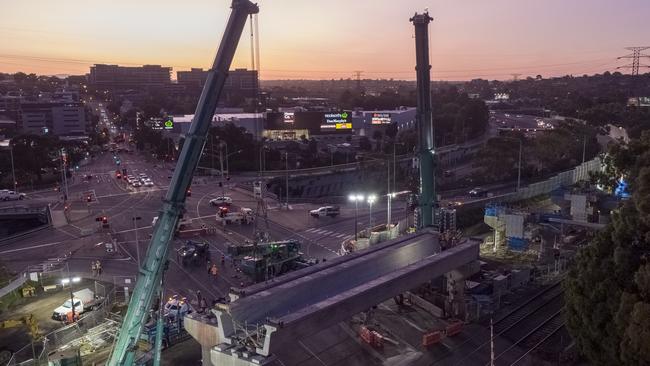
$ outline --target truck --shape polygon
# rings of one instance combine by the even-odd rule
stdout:
[[[74,311],[76,315],[80,315],[88,311],[92,311],[94,308],[99,306],[103,300],[103,298],[95,295],[93,291],[87,288],[73,293],[72,299],[68,299],[60,306],[55,309],[52,315],[52,319],[57,320],[64,321],[72,319],[72,300],[74,300]]]
[[[339,207],[335,206],[326,206],[313,210],[309,212],[312,217],[317,217],[315,218],[327,216],[328,217],[335,217],[339,215],[340,211]]]
[[[6,201],[13,200],[22,200],[26,198],[26,195],[23,193],[19,193],[12,190],[4,189],[0,191],[0,200]]]
[[[255,244],[239,245],[231,245],[227,247],[227,252],[239,266],[243,273],[247,274],[255,282],[260,282],[294,270],[303,268],[317,263],[317,261],[303,258],[303,253],[300,252],[301,246],[299,241],[291,239],[291,240]]]
[[[209,257],[209,244],[204,241],[202,242],[189,240],[177,250],[179,260],[183,266],[190,264],[194,265],[206,262]]]
[[[239,211],[234,212],[230,212],[226,209],[220,209],[216,215],[216,221],[221,223],[228,224],[234,223],[239,224],[249,224],[253,222],[255,217],[254,212],[251,208],[242,207]]]

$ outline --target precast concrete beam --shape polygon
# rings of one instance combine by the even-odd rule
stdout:
[[[268,320],[271,325],[278,328],[271,338],[270,343],[270,352],[273,353],[293,340],[302,338],[318,332],[384,301],[427,282],[432,279],[478,259],[479,253],[479,242],[468,242],[420,260],[416,262],[366,282],[360,285],[337,294],[280,317],[272,318]]]

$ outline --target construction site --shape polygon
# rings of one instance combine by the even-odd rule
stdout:
[[[161,207],[145,254],[138,253],[136,275],[106,281],[98,264],[89,276],[71,277],[64,258],[54,258],[2,293],[0,364],[13,365],[281,365],[538,365],[571,363],[578,355],[565,326],[562,280],[577,250],[607,223],[617,201],[589,185],[589,174],[600,169],[599,159],[587,161],[568,171],[508,194],[483,197],[464,205],[441,205],[435,188],[437,171],[432,117],[429,33],[431,18],[426,11],[404,20],[404,27],[413,26],[416,54],[418,143],[417,161],[419,173],[415,223],[395,218],[368,227],[352,237],[341,240],[341,249],[333,259],[315,258],[306,254],[309,243],[294,235],[284,240],[269,240],[263,224],[268,214],[263,181],[252,184],[256,216],[248,212],[216,217],[217,225],[250,225],[258,240],[238,244],[204,236],[209,228],[180,230],[186,199],[206,138],[207,131],[225,83],[237,45],[247,24],[261,10],[248,0],[232,0],[232,11]],[[173,261],[190,274],[200,273],[229,280],[229,292],[216,300],[199,295],[187,297],[165,292],[165,273]],[[472,224],[472,234],[463,233],[458,221],[480,210],[483,218]]]

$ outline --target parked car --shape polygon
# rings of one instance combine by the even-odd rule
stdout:
[[[142,185],[142,184],[139,180],[135,180],[132,182],[132,186],[135,187],[141,187]]]
[[[149,187],[155,186],[154,185],[153,181],[149,179],[145,179],[144,182],[144,186]]]
[[[233,202],[232,198],[225,196],[221,197],[217,197],[215,198],[210,200],[209,203],[213,206],[225,205],[229,205]]]
[[[340,210],[339,207],[333,206],[326,206],[313,210],[309,212],[312,217],[324,217],[322,216],[334,217],[338,216],[340,214]]]
[[[0,200],[8,201],[11,200],[22,200],[26,198],[26,195],[23,193],[19,193],[11,190],[3,189],[5,190],[0,190]]]

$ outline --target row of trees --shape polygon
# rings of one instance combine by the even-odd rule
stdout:
[[[68,166],[74,168],[89,152],[88,145],[78,142],[61,141],[58,137],[49,135],[20,135],[12,138],[11,143],[13,149],[14,167],[17,182],[19,187],[24,186],[46,184],[52,179],[57,180],[61,171],[61,159],[60,152],[62,148],[66,149]],[[0,183],[9,188],[13,188],[12,181],[11,158],[10,149],[0,151]]]
[[[481,167],[480,177],[486,182],[493,182],[516,178],[518,172],[520,140],[522,149],[522,179],[546,176],[552,173],[569,169],[581,163],[584,151],[585,161],[593,158],[600,150],[596,136],[599,130],[572,120],[560,123],[554,130],[538,131],[534,137],[528,137],[520,132],[514,132],[503,134],[499,137],[491,138],[479,152],[474,165]]]
[[[630,200],[622,202],[620,208],[613,213],[611,223],[592,240],[587,246],[580,250],[565,282],[565,290],[567,325],[581,353],[595,365],[650,365],[650,276],[650,160],[650,133],[645,131],[639,139],[632,140],[628,145],[617,145],[610,149],[606,162],[606,174],[596,177],[603,185],[612,186],[619,177],[625,177],[632,195]]]

